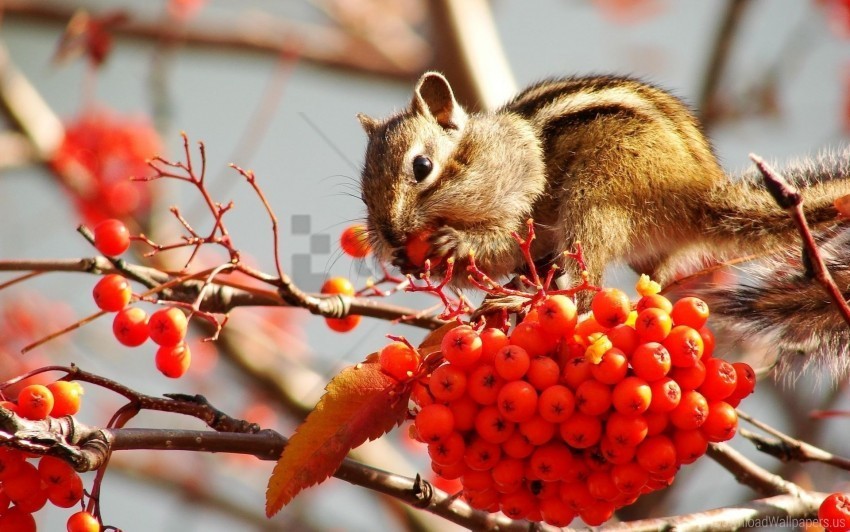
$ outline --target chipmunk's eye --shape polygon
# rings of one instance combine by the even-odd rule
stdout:
[[[433,169],[433,164],[430,158],[418,154],[414,159],[412,164],[414,177],[417,182],[420,182],[427,178]]]

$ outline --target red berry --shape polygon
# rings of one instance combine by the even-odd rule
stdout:
[[[528,353],[529,357],[544,356],[549,355],[557,348],[557,338],[546,334],[540,322],[532,319],[530,312],[529,316],[521,323],[517,325],[511,333],[510,338],[510,344],[523,349]]]
[[[591,305],[593,316],[598,323],[608,328],[621,324],[625,322],[631,309],[631,303],[627,294],[619,289],[612,288],[602,290],[596,294],[592,300]]]
[[[708,404],[708,414],[700,429],[709,442],[720,442],[729,440],[733,437],[737,429],[737,414],[734,407],[723,401],[713,401]]]
[[[613,385],[624,379],[627,373],[629,364],[628,359],[623,351],[615,347],[610,349],[604,353],[599,363],[592,366],[591,373],[596,380],[605,384]]]
[[[70,508],[78,504],[82,498],[84,489],[83,482],[79,475],[75,474],[59,484],[48,487],[48,497],[51,503],[62,508]]]
[[[6,447],[0,447],[0,481],[3,481],[16,475],[26,461],[23,453],[20,451]]]
[[[680,403],[682,391],[680,387],[676,381],[668,377],[666,377],[650,383],[651,395],[652,396],[648,411],[666,413],[674,409]]]
[[[428,453],[434,463],[445,466],[456,464],[462,462],[465,451],[465,444],[463,436],[457,432],[453,432],[441,440],[432,443],[428,445]]]
[[[157,369],[165,376],[171,378],[179,378],[185,374],[191,362],[191,353],[189,347],[185,343],[181,343],[174,346],[163,346],[158,349],[155,356],[155,364]]]
[[[503,348],[497,352],[494,362],[496,371],[504,380],[511,381],[521,379],[526,373],[530,366],[530,357],[528,352],[523,348],[517,345],[510,345]]]
[[[637,377],[627,377],[614,387],[612,394],[612,404],[617,411],[627,415],[636,415],[641,414],[647,410],[651,401],[651,389],[648,383],[644,380]]]
[[[71,515],[67,522],[67,532],[100,532],[101,528],[99,523],[93,515],[85,511],[81,511]]]
[[[175,307],[168,307],[154,312],[150,317],[148,323],[149,337],[157,344],[161,346],[173,346],[183,341],[186,335],[188,323],[186,316],[183,311]]]
[[[355,328],[361,322],[361,316],[353,314],[340,318],[325,318],[326,325],[331,329],[337,332],[343,333],[348,332]]]
[[[845,532],[850,529],[850,495],[843,493],[833,493],[826,497],[821,504],[818,511],[818,519],[821,525],[829,532]]]
[[[477,414],[475,418],[475,429],[477,434],[483,439],[491,443],[500,444],[508,440],[510,436],[514,433],[516,427],[515,423],[509,420],[494,406],[488,406],[481,409]]]
[[[430,443],[442,440],[451,434],[454,430],[454,420],[452,412],[447,406],[439,404],[432,404],[424,407],[418,412],[415,418],[415,426],[419,436],[422,441]]]
[[[560,375],[560,369],[556,361],[550,357],[540,356],[531,359],[529,368],[524,378],[536,389],[540,391],[544,390],[558,383]]]
[[[648,342],[640,345],[636,348],[630,360],[635,376],[643,379],[649,382],[655,381],[666,376],[671,368],[671,356],[667,349],[662,345],[656,342]]]
[[[558,429],[558,425],[542,418],[538,413],[532,417],[518,424],[519,432],[523,438],[535,447],[542,445],[550,441],[554,436]]]
[[[130,242],[130,234],[124,223],[116,219],[106,219],[96,225],[94,229],[94,235],[95,247],[103,254],[110,257],[118,256],[122,254],[129,248]]]
[[[12,502],[16,502],[24,500],[29,497],[32,493],[41,489],[41,479],[35,466],[28,462],[23,462],[18,469],[15,475],[7,478],[3,481],[3,490],[8,497]]]
[[[350,280],[344,277],[333,277],[326,280],[321,288],[321,294],[340,294],[352,296],[355,294],[355,289]]]
[[[441,342],[441,351],[445,359],[451,363],[461,368],[470,368],[477,363],[481,356],[482,348],[482,342],[477,332],[468,325],[462,325],[447,332]]]
[[[655,473],[660,474],[669,474],[675,472],[677,465],[676,451],[673,442],[666,435],[659,435],[646,438],[637,448],[636,457],[636,462],[651,474]]]
[[[709,442],[699,428],[691,430],[676,430],[672,432],[672,439],[675,448],[678,461],[682,464],[691,464],[706,453]]]
[[[36,532],[36,524],[32,515],[15,506],[13,506],[0,513],[0,530],[12,532]]]
[[[594,379],[588,379],[580,384],[575,392],[576,404],[578,410],[588,415],[599,416],[608,411],[611,405],[612,399],[612,388],[608,385],[602,383]]]
[[[493,366],[489,365],[481,365],[472,370],[468,377],[467,384],[467,393],[477,404],[486,405],[494,404],[497,399],[499,391],[504,384],[504,380],[498,374]]]
[[[704,356],[704,344],[703,339],[698,331],[688,326],[678,325],[672,329],[666,338],[664,339],[663,344],[670,354],[672,365],[676,367],[691,367]]]
[[[52,392],[54,399],[54,404],[50,414],[53,417],[59,417],[76,414],[79,410],[82,396],[84,392],[83,388],[78,382],[70,381],[56,381],[47,385],[47,388]]]
[[[647,435],[648,429],[647,421],[641,416],[632,416],[623,414],[619,412],[612,412],[606,421],[605,432],[606,436],[614,443],[621,446],[630,447],[634,447],[641,443]]]
[[[641,297],[636,306],[636,311],[639,313],[648,308],[657,308],[669,313],[672,311],[673,305],[666,297],[660,294],[652,294]]]
[[[536,477],[547,482],[557,481],[565,478],[575,461],[569,448],[564,444],[560,442],[551,442],[539,447],[534,451],[529,460],[529,467]]]
[[[137,307],[128,307],[117,313],[113,321],[113,333],[117,340],[124,345],[130,347],[135,347],[141,345],[148,339],[149,335],[147,324],[147,315],[144,310]]]
[[[708,413],[708,404],[704,396],[696,391],[690,390],[683,393],[679,403],[669,414],[670,422],[676,427],[683,430],[689,430],[698,428],[704,423]]]
[[[38,420],[44,419],[50,414],[55,402],[52,392],[45,385],[36,384],[27,386],[20,390],[17,400],[17,411],[19,415],[27,419]]]
[[[108,274],[99,280],[96,284],[92,292],[95,303],[102,310],[108,312],[116,312],[122,310],[129,302],[132,296],[132,291],[128,280],[121,275],[117,274]]]
[[[677,382],[682,390],[693,390],[699,388],[705,380],[706,373],[706,369],[702,360],[697,360],[693,366],[687,368],[677,367],[673,367],[668,376]]]
[[[501,330],[493,327],[489,327],[481,330],[480,336],[482,343],[482,351],[480,359],[480,363],[493,364],[496,353],[502,348],[509,344],[509,339],[505,333]]]
[[[686,297],[677,301],[670,312],[671,317],[676,325],[686,325],[696,329],[702,328],[709,316],[709,312],[708,305],[701,299],[694,297]]]
[[[549,335],[557,337],[571,335],[577,323],[577,313],[576,306],[572,299],[563,295],[557,294],[545,297],[537,306],[538,316],[538,320],[543,331]]]
[[[39,459],[37,470],[42,482],[48,486],[61,484],[77,474],[70,464],[58,458],[48,456],[44,456]]]
[[[709,400],[722,400],[728,397],[736,390],[737,384],[737,373],[733,365],[721,359],[711,358],[705,361],[706,375],[705,380],[697,390]]]
[[[413,374],[419,366],[420,358],[418,352],[403,342],[395,341],[382,348],[379,354],[379,362],[383,371],[399,381],[404,380]],[[454,398],[460,397],[461,391],[458,395]]]
[[[571,416],[575,408],[575,398],[573,392],[565,386],[559,385],[554,385],[542,391],[538,400],[538,410],[540,415],[543,419],[552,423],[561,423]]]
[[[662,342],[670,332],[672,328],[672,321],[669,315],[664,310],[657,308],[647,308],[638,314],[635,324],[635,328],[642,342]]]
[[[368,255],[371,250],[369,243],[367,230],[365,226],[361,224],[355,224],[346,228],[342,233],[340,239],[340,245],[343,251],[348,255],[355,258],[362,258]]]
[[[500,412],[507,420],[518,423],[531,419],[537,411],[538,396],[537,392],[531,384],[523,380],[518,380],[506,383],[499,392],[497,399],[497,406]]]
[[[602,425],[599,417],[587,415],[580,412],[575,412],[572,416],[560,425],[560,434],[563,440],[575,449],[584,449],[592,446],[599,442],[602,434]]]
[[[645,469],[635,462],[630,462],[622,464],[614,465],[611,470],[611,477],[615,485],[621,492],[628,493],[638,493],[642,487],[646,484],[649,479],[649,474]]]

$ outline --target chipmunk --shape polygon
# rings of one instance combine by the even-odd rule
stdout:
[[[445,76],[429,71],[418,80],[409,107],[383,121],[357,115],[369,138],[361,180],[361,196],[367,207],[367,230],[377,258],[390,261],[407,274],[421,271],[406,254],[405,243],[414,235],[430,231],[430,258],[455,258],[455,286],[468,286],[465,270],[471,253],[478,267],[496,280],[523,271],[524,260],[512,232],[524,234],[526,219],[534,220],[536,237],[531,256],[541,268],[556,264],[576,281],[577,266],[563,255],[580,242],[591,283],[601,287],[603,269],[619,260],[665,285],[699,256],[720,260],[790,247],[799,255],[799,237],[792,221],[752,173],[733,180],[723,171],[697,119],[682,101],[662,89],[629,77],[603,76],[554,79],[532,85],[495,111],[469,114],[459,105]],[[836,223],[835,198],[850,193],[850,152],[836,158],[785,169],[786,178],[803,189],[805,214],[814,227]],[[724,293],[731,300],[720,309],[732,317],[748,314],[772,298],[778,302],[787,296],[777,284],[771,291],[753,286],[751,291]],[[772,308],[760,325],[787,326],[796,318]],[[816,342],[785,333],[788,343],[811,350]],[[578,299],[579,309],[588,309],[590,293]],[[812,339],[813,321],[802,334]],[[828,314],[828,304],[822,303],[821,316]]]

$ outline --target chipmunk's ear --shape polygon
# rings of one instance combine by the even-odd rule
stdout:
[[[455,99],[452,89],[444,76],[436,72],[427,72],[418,80],[411,105],[413,112],[420,114],[432,116],[443,129],[454,129],[459,130],[464,127],[467,117],[466,112]]]
[[[378,128],[379,121],[372,118],[362,113],[358,113],[356,116],[367,135],[371,137]]]

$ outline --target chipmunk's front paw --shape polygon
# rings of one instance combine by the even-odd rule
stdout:
[[[433,257],[438,257],[442,259],[446,259],[452,257],[456,259],[463,259],[467,257],[471,249],[465,242],[461,231],[449,226],[445,226],[436,230],[431,234],[430,239],[431,250],[429,255]]]

